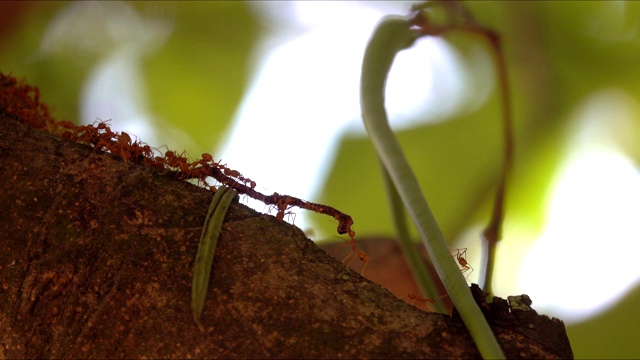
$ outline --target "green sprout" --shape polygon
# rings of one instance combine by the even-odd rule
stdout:
[[[490,39],[499,63],[503,101],[509,101],[506,97],[506,75],[496,35],[469,22],[463,26],[430,26],[419,10],[414,18],[387,16],[376,27],[366,48],[362,66],[361,89],[361,104],[364,123],[381,163],[386,186],[401,247],[423,293],[434,294],[434,289],[429,274],[413,247],[405,222],[403,204],[415,225],[434,266],[449,296],[477,345],[483,358],[505,358],[503,353],[484,316],[473,298],[466,280],[456,262],[420,188],[417,180],[390,126],[384,104],[384,95],[386,80],[396,54],[412,46],[417,38],[424,35],[440,35],[450,30],[459,29],[482,35]],[[505,164],[491,221],[483,234],[488,249],[487,253],[493,255],[500,232],[503,214],[503,200],[507,166],[510,162],[511,150],[511,131],[508,105],[503,105],[505,124]],[[490,277],[485,272],[485,280],[490,283]],[[491,264],[484,269],[493,269]]]

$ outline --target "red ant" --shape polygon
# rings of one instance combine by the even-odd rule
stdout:
[[[276,215],[277,219],[282,221],[284,218],[285,214],[287,214],[286,210],[290,207],[290,202],[292,201],[289,197],[283,196],[284,197],[280,197],[276,205],[278,211]]]
[[[165,154],[166,162],[165,162],[169,167],[174,168],[179,168],[180,166],[181,165],[186,163],[186,159],[180,155],[176,155],[175,152],[171,151],[167,151]]]
[[[355,231],[351,227],[352,220],[347,224],[343,223],[343,219],[341,219],[340,226],[346,226],[348,229],[348,233],[350,238],[349,243],[351,246],[352,253],[347,256],[352,256],[354,253],[361,261],[365,262],[365,263],[361,272],[362,276],[369,260],[369,256],[363,251],[357,248],[355,244]],[[350,216],[348,219],[350,220]],[[345,258],[343,261],[347,259]]]
[[[364,265],[360,273],[362,275],[363,275],[367,265],[369,261],[369,256],[363,251],[359,249],[354,245],[356,244],[351,244],[351,248],[352,252],[345,257],[342,261],[344,263],[347,259],[351,258],[351,259],[348,264],[349,266],[353,260],[357,256],[360,260],[360,261],[364,262]]]
[[[208,171],[207,167],[203,166],[195,168],[193,168],[190,172],[191,176],[192,175],[205,185],[206,188],[207,184],[206,179],[208,175]]]
[[[166,159],[165,157],[159,156],[155,156],[151,158],[147,163],[148,164],[155,167],[164,168],[165,165],[167,160]]]
[[[341,261],[344,263],[349,259],[350,259],[346,266],[350,266],[352,261],[357,257],[361,261],[365,263],[360,273],[362,275],[363,275],[367,265],[369,261],[369,256],[363,251],[359,249],[355,244],[355,240],[352,236],[348,243],[339,246],[351,246],[351,252]]]
[[[68,121],[65,120],[59,121],[54,124],[56,127],[63,128],[54,130],[53,134],[58,134],[64,138],[71,140],[75,140],[78,131],[78,127],[74,124]]]
[[[104,121],[98,118],[90,125],[99,131],[104,131],[104,135],[105,134],[109,135],[109,137],[113,137],[114,133],[111,130],[107,123],[111,120],[108,120]]]
[[[399,299],[405,299],[403,298],[407,297],[411,300],[411,305],[415,306],[416,302],[420,302],[421,303],[426,307],[428,307],[427,303],[431,304],[435,304],[435,299],[431,298],[425,298],[418,294],[413,293],[409,293],[411,294],[406,295]]]
[[[456,259],[462,268],[460,272],[464,273],[469,270],[471,270],[472,271],[467,274],[467,278],[474,270],[469,264],[466,259],[466,256],[467,248],[463,248],[461,249],[457,249],[453,251],[455,252],[452,256],[456,257]]]
[[[207,163],[212,162],[213,162],[213,156],[207,153],[203,153],[202,156],[202,160]]]
[[[403,299],[406,297],[413,301],[410,304],[415,306],[416,301],[417,302],[423,303],[426,309],[428,307],[427,303],[431,304],[435,304],[436,299],[441,299],[449,296],[448,295],[448,294],[441,295],[434,299],[435,298],[425,298],[420,295],[420,294],[415,293],[411,293],[409,294],[404,296],[399,299]]]

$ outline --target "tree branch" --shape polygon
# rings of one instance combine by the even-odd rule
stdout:
[[[166,171],[97,152],[89,146],[72,142],[24,124],[14,111],[9,117],[6,102],[0,104],[0,234],[0,357],[16,358],[259,357],[346,357],[443,358],[480,357],[464,325],[456,317],[420,311],[326,255],[297,228],[268,215],[258,213],[237,202],[232,205],[224,222],[212,270],[211,283],[201,320],[207,332],[203,335],[194,323],[190,307],[192,271],[201,227],[213,193],[180,180]],[[508,357],[572,357],[562,322],[532,313],[534,321],[519,322],[517,314],[502,305],[490,321]],[[552,330],[554,343],[543,339]],[[29,102],[16,101],[11,106],[23,106]]]

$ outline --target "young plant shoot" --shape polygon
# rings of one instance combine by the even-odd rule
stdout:
[[[391,16],[385,17],[376,27],[366,48],[362,66],[361,87],[361,105],[364,123],[382,165],[386,176],[390,177],[390,183],[395,189],[387,192],[393,195],[396,191],[416,226],[434,266],[449,296],[475,341],[483,358],[504,358],[504,355],[483,314],[474,300],[465,278],[459,268],[457,258],[451,254],[446,241],[423,195],[417,180],[389,124],[384,104],[384,93],[388,74],[397,53],[410,47],[419,36],[432,34],[418,26],[426,24],[419,13],[413,18]],[[428,287],[423,284],[421,288]]]
[[[237,194],[234,190],[222,185],[216,192],[211,202],[206,216],[201,235],[194,267],[194,272],[192,286],[192,308],[194,319],[200,330],[204,332],[205,330],[200,320],[204,305],[208,288],[213,260],[223,221],[226,214],[231,203]]]

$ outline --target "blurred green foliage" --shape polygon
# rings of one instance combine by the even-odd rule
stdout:
[[[188,134],[195,142],[192,156],[198,157],[202,151],[211,151],[213,144],[218,143],[241,99],[248,84],[249,67],[252,53],[258,39],[259,25],[250,12],[246,3],[238,2],[198,2],[185,6],[176,6],[176,27],[167,44],[160,49],[158,53],[146,61],[144,69],[150,92],[149,96],[153,111]]]
[[[638,101],[640,90],[640,42],[638,36],[640,17],[640,2],[552,1],[529,2],[483,1],[464,3],[478,21],[498,31],[502,37],[510,77],[516,132],[516,162],[508,195],[505,241],[514,241],[509,223],[515,220],[533,233],[541,231],[550,183],[570,145],[573,111],[586,97],[602,89],[615,88],[624,91]],[[159,119],[158,128],[179,128],[195,141],[185,149],[196,156],[218,143],[247,87],[252,56],[260,39],[261,23],[245,2],[128,3],[139,12],[172,19],[174,28],[172,35],[153,55],[145,58],[143,66],[150,108]],[[454,119],[399,132],[398,136],[447,238],[454,239],[471,225],[487,220],[501,161],[500,123],[498,97],[494,87],[494,93],[488,102],[474,112],[463,111]],[[20,6],[0,1],[0,14],[14,17],[10,27],[0,27],[0,71],[27,78],[30,83],[40,87],[43,100],[54,105],[56,117],[74,120],[79,118],[78,101],[83,84],[90,71],[113,45],[105,42],[103,51],[81,51],[73,44],[66,43],[46,53],[38,51],[47,28],[70,4],[63,2],[38,2]],[[368,139],[350,136],[341,141],[336,161],[319,202],[329,204],[353,216],[358,235],[393,234],[377,160]],[[637,287],[620,305],[586,322],[569,326],[568,330],[576,358],[605,358],[640,357],[640,343],[633,338],[640,330],[640,316],[637,306],[638,291]],[[472,36],[453,35],[448,38],[467,59],[468,72],[481,67],[470,54],[482,43]],[[581,266],[598,266],[597,262],[584,262],[567,254],[568,268],[579,277]],[[333,233],[335,224],[323,218],[316,225],[326,233]],[[640,151],[635,141],[624,147],[637,162]],[[598,283],[607,279],[594,279],[594,292]],[[470,85],[468,91],[472,94],[479,90]],[[628,257],[621,248],[621,261]]]
[[[80,122],[79,101],[88,78],[93,75],[92,71],[113,53],[127,46],[140,46],[145,42],[133,43],[132,38],[143,38],[145,28],[165,26],[172,29],[166,43],[156,44],[162,40],[148,41],[150,50],[141,51],[143,88],[147,93],[143,97],[149,104],[158,132],[180,129],[194,142],[181,142],[186,151],[194,156],[210,151],[219,140],[243,96],[247,85],[253,52],[259,37],[260,24],[245,2],[161,2],[101,3],[97,5],[81,2],[28,3],[24,6],[15,7],[7,3],[0,3],[0,12],[16,11],[15,16],[22,19],[7,31],[0,46],[0,71],[24,78],[40,87],[43,100],[54,105],[56,117]],[[122,34],[113,30],[119,26],[140,34]]]

